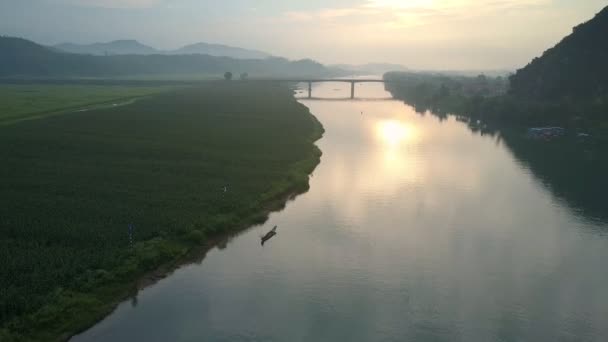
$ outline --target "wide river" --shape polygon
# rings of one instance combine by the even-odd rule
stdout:
[[[553,191],[550,183],[538,179],[526,163],[521,162],[497,135],[480,135],[452,117],[442,120],[428,113],[422,116],[400,101],[391,100],[381,84],[357,84],[356,100],[336,100],[350,95],[350,84],[329,83],[313,87],[313,99],[300,99],[323,124],[327,133],[317,144],[323,152],[322,161],[310,179],[311,190],[291,201],[283,211],[272,214],[267,224],[249,229],[220,248],[212,249],[201,262],[181,267],[173,275],[144,290],[90,330],[72,339],[75,341],[608,341],[608,223],[585,214]],[[259,237],[277,224],[277,235],[261,246]]]

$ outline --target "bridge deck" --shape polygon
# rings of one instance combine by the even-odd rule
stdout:
[[[335,78],[333,79],[249,79],[249,81],[275,82],[300,83],[310,83],[331,82],[357,83],[389,83],[392,81],[387,81],[383,79],[351,79]]]
[[[336,78],[328,78],[324,79],[320,78],[317,79],[305,78],[299,79],[295,78],[291,79],[250,79],[246,81],[255,82],[269,82],[292,83],[308,83],[308,98],[311,99],[312,97],[312,83],[331,82],[335,82],[350,83],[351,93],[350,98],[353,99],[355,98],[355,85],[358,83],[381,83],[385,84],[392,83],[391,81],[387,81],[383,79],[370,79]]]

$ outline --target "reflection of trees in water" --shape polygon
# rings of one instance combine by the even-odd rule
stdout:
[[[406,101],[407,105],[413,106],[417,114],[424,116],[428,113],[438,118],[440,122],[446,121],[450,116],[454,117],[458,121],[464,123],[472,132],[477,133],[483,136],[488,136],[495,137],[500,141],[500,130],[494,126],[488,125],[475,118],[468,116],[456,114],[437,106],[416,104],[411,104]]]
[[[606,150],[605,146],[600,146],[568,139],[546,142],[527,139],[520,133],[502,133],[504,143],[519,161],[525,164],[540,181],[557,197],[564,200],[574,211],[586,217],[608,222],[608,207],[604,200],[608,191],[608,161],[602,152]]]
[[[133,308],[137,307],[138,303],[138,297],[139,291],[136,290],[134,294],[131,298],[131,305]]]
[[[525,133],[525,127],[519,127],[491,126],[469,116],[452,114],[444,108],[434,105],[412,104],[417,113],[421,115],[431,114],[443,121],[452,116],[458,121],[466,125],[471,131],[480,135],[494,137],[497,143],[503,143],[512,153],[515,158],[532,172],[535,177],[555,196],[567,204],[577,215],[608,222],[608,206],[604,200],[608,193],[608,159],[605,153],[608,149],[604,144],[581,141],[573,137],[568,137],[552,141],[539,141],[526,138]]]

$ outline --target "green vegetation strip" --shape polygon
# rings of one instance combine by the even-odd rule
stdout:
[[[167,91],[176,88],[177,86],[126,86],[115,85],[111,86],[97,85],[0,85],[0,125],[7,125],[30,119],[39,118],[85,108],[115,104]]]
[[[212,82],[198,87],[176,90],[140,100],[128,106],[67,114],[0,127],[0,155],[4,164],[0,171],[0,287],[0,341],[61,341],[89,327],[111,311],[117,303],[130,295],[144,276],[163,266],[168,270],[187,258],[193,251],[208,248],[216,238],[265,220],[269,211],[281,207],[288,196],[308,190],[308,175],[320,161],[320,151],[313,143],[322,135],[322,127],[303,105],[297,103],[288,88],[253,83]],[[133,240],[130,244],[129,228],[131,224]]]

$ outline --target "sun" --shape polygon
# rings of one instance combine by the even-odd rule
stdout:
[[[369,0],[366,6],[373,8],[383,8],[402,9],[425,8],[432,8],[437,5],[435,0],[406,0],[408,1],[400,0]]]

